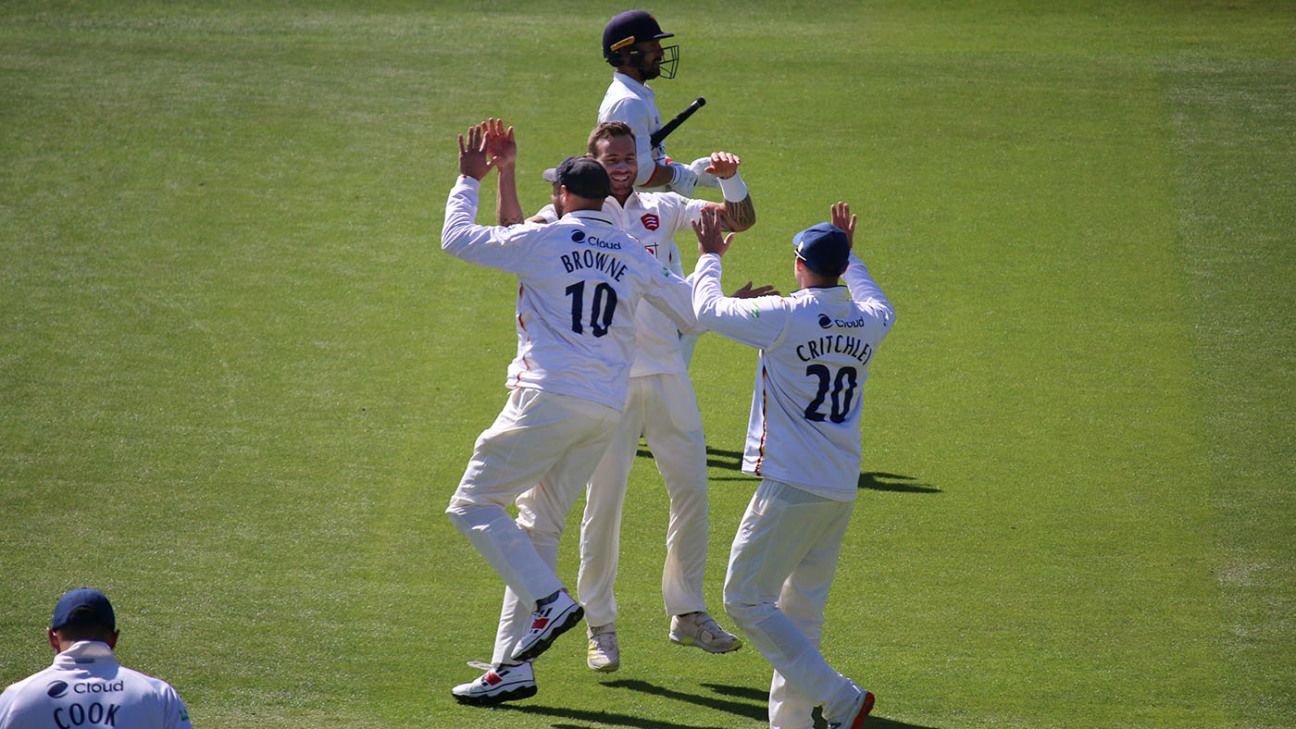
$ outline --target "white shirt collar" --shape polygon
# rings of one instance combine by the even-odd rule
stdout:
[[[605,216],[601,211],[587,210],[574,210],[566,213],[562,219],[572,218],[582,220],[587,220],[605,223],[612,226],[612,221]]]
[[[66,650],[57,654],[54,661],[55,665],[63,667],[71,667],[109,660],[115,661],[115,656],[112,648],[107,643],[100,641],[86,640],[76,642]]]
[[[618,202],[614,196],[608,196],[605,201],[605,209],[610,207],[614,210],[621,211],[627,210],[633,206],[638,205],[642,208],[642,203],[637,191],[633,190],[627,197],[624,205]]]
[[[639,95],[648,98],[655,98],[655,92],[645,84],[617,70],[614,74],[614,79],[620,82]]]

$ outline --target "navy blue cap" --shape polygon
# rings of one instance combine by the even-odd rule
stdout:
[[[598,162],[588,157],[567,157],[556,170],[556,182],[566,187],[570,193],[592,200],[602,200],[611,194],[610,179],[605,168]]]
[[[823,222],[810,227],[796,234],[792,240],[797,256],[806,262],[807,267],[816,273],[826,276],[840,276],[848,265],[851,248],[849,238],[844,231],[828,222]]]
[[[613,17],[604,28],[602,45],[605,58],[615,52],[639,42],[670,37],[675,34],[663,32],[657,20],[650,14],[642,10],[627,10]]]
[[[84,587],[69,591],[60,598],[54,609],[50,627],[55,630],[68,626],[99,625],[115,630],[115,615],[109,600],[101,591],[92,588]]]

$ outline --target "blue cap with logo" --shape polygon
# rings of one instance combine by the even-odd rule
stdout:
[[[816,273],[826,276],[839,276],[844,273],[849,261],[851,247],[849,238],[844,231],[828,222],[823,222],[810,227],[796,234],[792,240],[797,256],[805,261],[807,267]]]
[[[54,630],[69,626],[92,625],[100,625],[115,630],[115,615],[109,600],[101,591],[92,588],[84,587],[69,591],[60,598],[54,609],[50,627]]]

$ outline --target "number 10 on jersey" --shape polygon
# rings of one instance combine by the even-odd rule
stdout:
[[[606,282],[599,282],[594,288],[588,319],[589,326],[595,338],[607,335],[613,319],[617,303],[616,291]],[[571,299],[572,332],[579,334],[584,334],[585,309],[584,305],[586,281],[580,281],[569,286],[564,290]]]

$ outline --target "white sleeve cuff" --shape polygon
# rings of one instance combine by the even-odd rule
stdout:
[[[719,182],[723,195],[725,201],[734,203],[741,202],[749,196],[749,191],[745,183],[741,178],[739,173],[736,170],[734,175],[728,178],[720,178]]]

